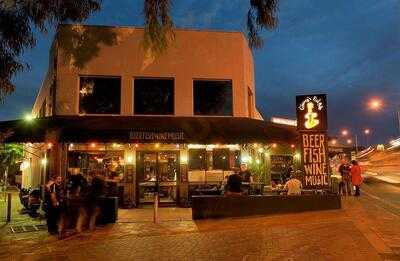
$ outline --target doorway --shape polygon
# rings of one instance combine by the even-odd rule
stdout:
[[[157,152],[153,151],[139,151],[137,154],[137,178],[138,193],[137,198],[140,204],[150,204],[154,203],[154,195],[158,190],[159,196],[159,203],[164,204],[176,204],[178,201],[179,193],[178,189],[179,173],[179,151],[161,151]]]

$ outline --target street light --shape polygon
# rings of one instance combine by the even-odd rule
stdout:
[[[352,140],[351,139],[347,139],[346,143],[347,141],[347,144],[351,144],[352,142]]]
[[[370,100],[368,104],[368,107],[373,110],[376,111],[382,108],[383,104],[382,100],[377,98],[374,98]]]
[[[341,131],[342,136],[347,136],[348,134],[348,130],[345,129]]]
[[[369,135],[370,133],[370,129],[365,129],[364,132],[365,135]]]

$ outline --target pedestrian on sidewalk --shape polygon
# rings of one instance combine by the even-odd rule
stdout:
[[[104,176],[100,172],[96,171],[90,173],[92,180],[91,178],[91,183],[89,191],[87,198],[88,210],[90,218],[89,221],[89,228],[90,230],[94,230],[96,226],[96,222],[101,213],[101,203],[103,199],[106,194],[106,184]]]
[[[347,195],[351,196],[351,182],[350,171],[350,167],[345,158],[344,157],[341,161],[341,165],[340,165],[338,170],[341,176],[341,181],[339,184],[339,194],[342,195]]]
[[[63,185],[61,176],[53,176],[46,185],[45,188],[46,197],[45,201],[46,205],[46,214],[48,230],[50,234],[58,234],[60,238],[62,237],[64,232],[65,214],[65,201]]]
[[[352,164],[351,171],[351,178],[353,186],[355,186],[355,196],[360,196],[360,186],[363,180],[361,174],[361,168],[356,160],[352,160],[351,163]]]

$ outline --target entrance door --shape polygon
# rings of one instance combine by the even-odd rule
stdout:
[[[138,152],[137,166],[138,180],[139,203],[154,203],[154,194],[158,189],[159,195],[159,203],[176,203],[178,198],[177,183],[179,179],[179,152],[173,151],[149,152],[142,151],[144,152]]]

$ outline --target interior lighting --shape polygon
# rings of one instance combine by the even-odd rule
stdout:
[[[160,146],[159,142],[158,144],[157,142],[155,145],[155,148],[159,148]]]
[[[188,157],[186,155],[182,155],[180,159],[180,163],[183,164],[187,164],[188,162]]]
[[[53,145],[50,141],[48,144],[47,142],[47,148],[50,149],[51,149]]]
[[[41,163],[44,167],[47,163],[47,159],[46,158],[42,158],[41,161]]]
[[[133,162],[133,158],[130,154],[128,157],[127,155],[127,161],[128,163],[132,163]]]
[[[263,153],[264,151],[264,149],[263,148],[259,148],[258,151],[259,153]]]
[[[20,168],[21,171],[28,169],[30,166],[30,162],[26,160],[25,160],[21,163]]]

